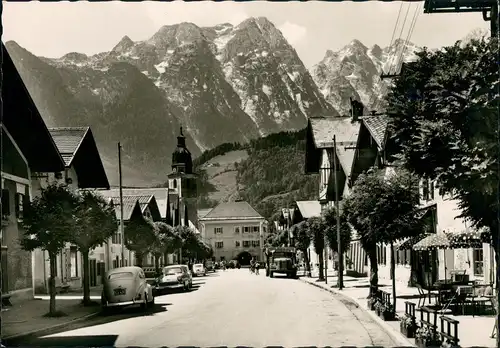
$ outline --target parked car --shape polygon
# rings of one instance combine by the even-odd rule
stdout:
[[[193,276],[205,276],[206,274],[206,270],[203,264],[194,264],[193,267]]]
[[[205,268],[207,272],[215,272],[215,265],[213,261],[209,260],[205,262]]]
[[[101,304],[104,311],[109,311],[110,308],[129,306],[139,304],[141,308],[146,309],[151,305],[153,305],[155,300],[151,285],[147,283],[144,271],[139,267],[131,266],[112,269],[107,272],[103,284],[103,290],[101,296]]]
[[[156,279],[154,291],[159,292],[169,289],[181,289],[185,291],[192,289],[192,275],[187,265],[171,265],[163,268],[162,275]]]

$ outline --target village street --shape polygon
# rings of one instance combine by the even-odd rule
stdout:
[[[30,342],[4,342],[9,346],[17,345],[44,346],[140,346],[144,347],[173,346],[366,346],[395,346],[394,342],[370,317],[365,311],[345,302],[331,294],[297,280],[282,278],[266,278],[264,272],[257,276],[250,274],[247,269],[223,271],[194,279],[194,290],[189,293],[169,294],[157,297],[155,308],[145,315],[129,310],[110,316],[99,316],[88,323],[78,325],[85,327],[31,340]]]

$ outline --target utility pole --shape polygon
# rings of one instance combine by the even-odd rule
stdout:
[[[336,224],[337,232],[338,264],[338,289],[341,290],[343,289],[343,252],[341,243],[340,224],[339,196],[338,184],[337,175],[337,166],[338,168],[337,161],[336,150],[337,146],[336,142],[336,138],[335,134],[333,138],[334,146],[334,164],[335,196],[335,206],[337,222]]]
[[[123,205],[123,196],[122,179],[122,175],[121,152],[121,145],[119,141],[118,146],[118,150],[119,172],[119,188],[120,210],[120,225],[121,247],[121,267],[125,266],[124,262],[125,258],[125,254],[124,241],[125,237],[124,232],[124,223],[123,216],[124,212]]]

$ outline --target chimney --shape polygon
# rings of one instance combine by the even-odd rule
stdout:
[[[350,97],[351,109],[350,108],[351,116],[353,122],[358,121],[360,116],[363,116],[364,110],[364,105],[360,102]]]

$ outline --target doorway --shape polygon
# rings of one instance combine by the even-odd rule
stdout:
[[[238,253],[237,259],[240,265],[243,266],[249,266],[252,259],[252,255],[247,251],[244,251],[239,254]]]

